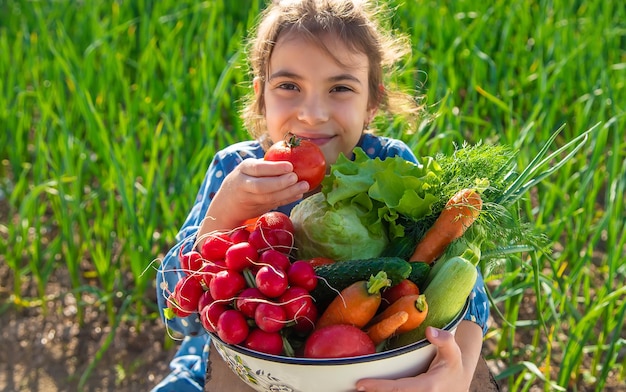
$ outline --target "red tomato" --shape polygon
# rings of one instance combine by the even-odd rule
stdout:
[[[375,344],[364,331],[354,326],[346,324],[335,324],[318,329],[311,333],[305,342],[304,353],[304,358],[340,358],[374,354],[376,350]]]
[[[265,160],[272,161],[287,161],[291,162],[300,181],[308,181],[310,190],[315,189],[322,181],[326,172],[326,164],[324,155],[320,148],[314,143],[308,140],[300,138],[294,135],[291,135],[285,140],[275,143],[269,148],[265,155]]]

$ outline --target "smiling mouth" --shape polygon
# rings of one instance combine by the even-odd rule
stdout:
[[[318,137],[308,137],[300,136],[302,140],[307,140],[319,146],[326,144],[328,142],[334,138],[334,136]]]

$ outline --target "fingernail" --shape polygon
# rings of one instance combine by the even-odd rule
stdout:
[[[438,329],[433,327],[429,327],[431,331],[432,336],[436,338],[439,334],[439,330]]]
[[[292,172],[293,173],[289,173],[289,182],[292,184],[294,184],[298,182],[298,178],[296,174]]]
[[[357,388],[357,391],[362,392],[366,390],[365,387],[361,386]]]

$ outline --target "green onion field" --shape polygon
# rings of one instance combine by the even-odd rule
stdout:
[[[52,380],[59,390],[146,390],[164,376],[176,346],[159,318],[155,300],[155,270],[190,209],[215,150],[249,137],[238,115],[243,96],[252,90],[242,45],[264,2],[260,0],[56,1],[0,0],[0,324],[33,316],[58,318],[69,298],[75,298],[69,319],[76,328],[93,324],[93,309],[97,309],[99,327],[106,331],[88,356]],[[519,150],[518,168],[526,168],[557,129],[561,129],[547,152],[556,154],[540,165],[546,175],[520,202],[520,214],[551,239],[551,253],[507,253],[485,277],[492,301],[492,321],[482,352],[504,391],[626,391],[626,6],[623,1],[591,0],[430,1],[400,0],[387,2],[395,11],[388,20],[392,27],[411,36],[413,52],[392,82],[414,90],[428,107],[432,120],[409,128],[397,121],[378,119],[379,133],[403,139],[421,156],[452,152],[457,144],[478,142],[507,144]],[[98,372],[109,363],[101,360],[132,330],[149,327],[157,331],[153,339],[164,352],[148,365],[164,370],[139,386],[139,362],[116,369],[106,385]],[[19,354],[0,349],[0,390],[36,390],[14,378],[10,364]],[[2,334],[1,348],[10,342]]]

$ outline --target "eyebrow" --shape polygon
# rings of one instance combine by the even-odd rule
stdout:
[[[336,83],[342,81],[351,81],[359,84],[360,86],[362,83],[358,78],[353,75],[348,73],[344,73],[330,77],[328,81]],[[275,78],[284,77],[299,80],[303,78],[297,74],[287,70],[279,70],[269,76],[268,80],[271,80]]]

